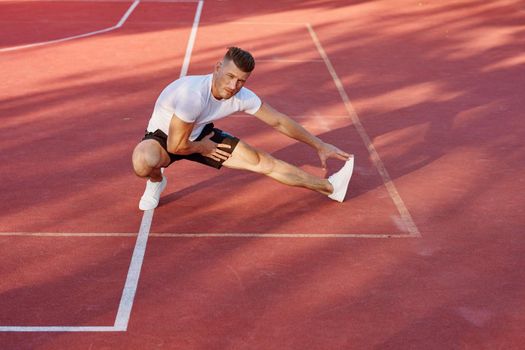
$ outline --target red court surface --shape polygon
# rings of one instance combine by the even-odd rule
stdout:
[[[525,214],[523,197],[525,161],[522,84],[525,80],[525,4],[520,0],[482,1],[357,1],[10,1],[0,0],[0,112],[2,136],[0,143],[0,349],[525,349]],[[186,161],[167,168],[168,184],[157,210],[144,214],[136,208],[145,183],[131,172],[131,150],[141,138],[158,94],[168,83],[185,74],[207,74],[231,44],[253,52],[258,65],[246,85],[272,106],[298,121],[315,135],[355,155],[356,165],[346,200],[342,205],[307,190],[287,187],[259,175],[226,169],[218,171]],[[219,127],[276,156],[323,177],[315,151],[281,135],[250,115],[236,114],[217,123]],[[331,160],[327,173],[337,171],[342,162]]]

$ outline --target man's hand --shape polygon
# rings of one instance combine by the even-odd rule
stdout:
[[[216,161],[224,161],[230,158],[232,154],[222,149],[231,149],[231,145],[227,144],[218,144],[212,141],[211,138],[214,133],[211,133],[202,139],[200,142],[204,150],[201,154],[205,156],[213,159]]]
[[[349,154],[330,144],[326,143],[323,142],[321,146],[318,150],[318,154],[321,161],[322,167],[324,169],[326,169],[326,160],[329,158],[336,158],[342,160],[347,160],[351,157],[353,157],[353,155]]]

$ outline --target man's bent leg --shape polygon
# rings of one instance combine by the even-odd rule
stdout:
[[[297,186],[311,189],[326,195],[332,193],[333,188],[327,179],[320,178],[308,173],[297,167],[276,158],[265,152],[256,149],[241,141],[240,141],[229,159],[222,164],[228,168],[248,170],[266,175],[286,185]]]
[[[168,154],[160,145],[156,140],[145,140],[137,145],[133,153],[132,160],[135,173],[141,177],[149,177],[147,182],[145,191],[139,202],[139,209],[144,210],[149,210],[157,207],[160,199],[160,195],[167,185],[167,179],[162,174],[161,168],[170,165],[170,158]]]

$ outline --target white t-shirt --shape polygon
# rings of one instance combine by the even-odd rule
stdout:
[[[237,94],[228,99],[217,100],[211,93],[212,79],[212,74],[208,75],[186,76],[181,78],[168,85],[162,92],[156,102],[155,107],[147,128],[148,132],[153,132],[159,129],[168,134],[170,123],[173,115],[188,123],[195,123],[194,127],[189,139],[192,141],[197,138],[206,124],[240,111],[250,114],[255,114],[259,109],[261,105],[261,101],[259,97],[249,89],[243,87]]]

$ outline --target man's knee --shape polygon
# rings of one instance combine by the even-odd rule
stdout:
[[[265,152],[260,151],[256,151],[256,157],[257,161],[255,166],[255,170],[259,173],[267,175],[271,173],[273,170],[275,166],[276,159],[269,154]]]
[[[147,177],[151,171],[151,168],[147,166],[146,162],[145,161],[145,155],[144,151],[137,147],[134,151],[132,157],[132,161],[133,169],[136,175],[140,177]]]
[[[276,159],[266,152],[258,150],[240,140],[235,149],[232,153],[232,157],[225,161],[223,165],[229,168],[249,170],[255,172],[267,175],[273,171],[276,163]]]
[[[141,142],[134,150],[132,157],[132,162],[134,171],[137,176],[142,177],[148,177],[153,169],[161,167],[163,163],[163,157],[159,149],[157,149],[161,147],[155,147],[150,143],[145,142]]]

